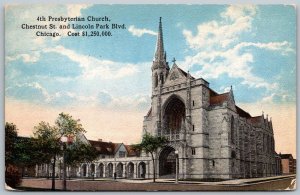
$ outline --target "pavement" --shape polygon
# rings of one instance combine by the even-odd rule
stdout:
[[[294,175],[276,176],[271,177],[257,178],[241,179],[229,180],[214,182],[194,181],[178,181],[178,183],[183,184],[197,184],[216,185],[245,185],[253,183],[263,182],[272,180],[276,180],[285,178],[296,177],[295,173]],[[112,181],[128,183],[152,183],[153,181],[153,179],[116,179],[116,180],[105,178],[97,178],[93,180],[91,179],[88,180],[93,181]],[[157,178],[156,181],[158,183],[175,183],[175,179],[165,179]],[[87,180],[85,179],[79,178],[77,179],[71,179],[74,180]]]
[[[296,190],[296,175],[289,175],[287,176],[281,176],[261,178],[242,179],[213,182],[191,181],[181,181],[177,184],[174,183],[174,179],[157,179],[155,184],[152,179],[148,179],[140,180],[135,179],[131,180],[127,179],[119,179],[115,180],[105,179],[87,179],[75,179],[67,180],[67,189],[73,191],[243,191],[248,190],[252,191],[281,190]],[[29,191],[33,188],[37,189],[41,189],[40,191],[47,189],[51,189],[51,179],[39,178],[24,178],[22,181],[21,187],[25,188]],[[62,189],[62,180],[56,180],[56,189]]]

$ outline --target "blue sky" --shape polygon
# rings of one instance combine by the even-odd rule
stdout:
[[[165,48],[167,52],[167,59],[170,63],[174,56],[177,60],[177,64],[184,70],[189,71],[196,78],[202,77],[210,83],[210,87],[216,91],[221,93],[229,90],[232,84],[236,103],[295,105],[296,99],[296,15],[294,6],[276,5],[264,5],[260,6],[248,5],[237,6],[221,5],[110,5],[54,5],[49,7],[29,5],[25,6],[7,7],[5,15],[5,50],[6,54],[5,75],[5,95],[6,99],[31,103],[35,105],[54,107],[62,111],[66,108],[81,105],[94,105],[104,109],[127,110],[134,112],[146,113],[150,106],[151,84],[151,66],[154,53],[159,17],[162,17]],[[73,37],[63,36],[59,38],[45,37],[36,37],[33,30],[21,30],[20,25],[24,23],[37,24],[36,18],[41,15],[66,16],[108,16],[112,23],[125,24],[127,30],[112,30],[113,37]],[[60,31],[65,35],[67,31]]]

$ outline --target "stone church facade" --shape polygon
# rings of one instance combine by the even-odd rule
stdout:
[[[177,66],[175,58],[171,70],[166,59],[166,53],[164,49],[162,23],[160,18],[155,56],[151,67],[152,75],[152,85],[151,108],[144,118],[143,125],[143,132],[166,137],[169,141],[167,145],[159,150],[156,157],[156,168],[158,177],[165,178],[175,176],[175,151],[178,152],[178,158],[179,178],[220,179],[231,179],[272,176],[280,174],[280,159],[276,153],[272,121],[263,114],[259,116],[253,116],[236,105],[232,88],[228,92],[220,94],[209,87],[209,83],[201,78],[195,78],[190,74],[184,71]],[[95,163],[83,164],[67,174],[85,177],[112,177],[116,171],[118,178],[152,178],[153,174],[151,157],[145,153],[135,154],[129,147],[121,143],[119,147],[111,146],[105,142],[99,141],[100,154],[102,148],[111,148],[110,152],[103,152]],[[96,142],[91,144],[97,145]]]

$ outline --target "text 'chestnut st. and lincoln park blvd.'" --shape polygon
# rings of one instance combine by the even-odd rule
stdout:
[[[38,16],[36,19],[37,23],[25,23],[21,24],[21,29],[28,30],[33,30],[35,36],[48,36],[52,37],[65,36],[78,37],[82,36],[87,37],[106,37],[113,36],[113,30],[126,30],[126,26],[123,22],[122,24],[111,22],[111,19],[107,16],[100,16],[102,17],[97,16],[77,17],[65,17],[61,16],[57,17],[49,16]]]

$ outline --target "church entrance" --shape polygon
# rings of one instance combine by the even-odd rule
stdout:
[[[172,178],[175,176],[176,172],[176,159],[175,150],[173,147],[167,146],[161,152],[159,158],[159,176],[162,177],[167,177],[165,178],[172,177]]]
[[[172,140],[174,139],[178,139],[180,130],[183,128],[185,119],[185,105],[178,97],[174,96],[173,96],[167,104],[165,108],[163,120],[164,121],[163,128],[163,134],[167,137]]]

